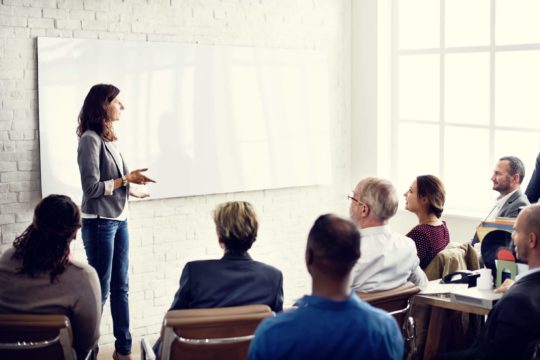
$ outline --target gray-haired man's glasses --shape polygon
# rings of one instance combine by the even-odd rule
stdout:
[[[362,205],[363,204],[366,204],[355,198],[354,195],[355,195],[354,192],[350,192],[347,196],[347,200],[348,199],[352,200]]]

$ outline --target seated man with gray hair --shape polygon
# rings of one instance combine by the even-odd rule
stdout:
[[[427,286],[427,277],[420,267],[420,263],[414,241],[407,237],[391,230],[388,224],[389,219],[396,214],[398,206],[398,198],[395,188],[389,181],[373,177],[368,177],[361,180],[349,196],[350,202],[350,217],[359,227],[362,238],[361,253],[362,255],[354,267],[351,274],[351,286],[353,290],[361,292],[373,292],[386,290],[399,287],[409,280],[421,288]]]

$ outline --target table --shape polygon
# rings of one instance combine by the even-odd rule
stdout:
[[[426,295],[420,294],[415,296],[414,300],[414,304],[425,305],[429,305],[433,307],[465,312],[480,315],[486,315],[489,313],[490,309],[473,305],[454,302],[450,300],[450,294],[436,295]]]
[[[442,342],[444,334],[442,333],[443,325],[449,317],[452,311],[457,311],[484,316],[488,314],[490,310],[486,308],[468,304],[459,303],[451,301],[449,292],[448,294],[434,295],[429,295],[419,294],[414,297],[413,305],[425,305],[431,307],[431,314],[428,327],[426,341],[424,351],[424,359],[429,360],[433,359],[436,355],[440,353],[442,349],[443,342]]]

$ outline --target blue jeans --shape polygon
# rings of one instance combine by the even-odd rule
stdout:
[[[110,291],[110,302],[113,325],[113,331],[115,338],[115,350],[122,355],[127,355],[131,353],[132,338],[129,329],[128,278],[128,262],[129,240],[127,221],[121,221],[98,218],[96,219],[83,219],[81,232],[86,253],[89,264],[95,268],[99,278],[102,294],[102,310]]]

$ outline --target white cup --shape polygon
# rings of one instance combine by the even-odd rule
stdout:
[[[477,279],[477,288],[480,290],[491,290],[493,287],[493,278],[491,269],[485,268],[484,268],[477,271],[480,275]]]

